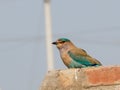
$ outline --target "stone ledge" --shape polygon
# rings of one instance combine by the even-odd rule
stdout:
[[[79,69],[81,68],[73,69],[59,70],[53,71],[49,71],[46,76],[40,88],[40,90],[120,90],[120,66],[109,66],[103,67],[105,66],[101,66],[99,67],[93,67],[85,68]]]

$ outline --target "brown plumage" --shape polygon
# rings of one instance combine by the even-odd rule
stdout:
[[[60,51],[60,55],[65,65],[69,68],[82,68],[92,66],[101,66],[102,65],[99,61],[94,58],[93,58],[89,55],[88,55],[86,51],[80,48],[77,48],[69,39],[63,38],[58,39],[55,43],[54,41],[53,44],[55,44],[59,50]]]

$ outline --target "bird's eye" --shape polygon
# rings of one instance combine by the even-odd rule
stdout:
[[[62,41],[62,43],[65,43],[65,41]]]
[[[60,41],[61,42],[58,42],[62,44],[66,42],[64,41]]]

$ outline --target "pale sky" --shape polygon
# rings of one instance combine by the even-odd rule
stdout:
[[[1,90],[38,90],[39,87],[47,72],[46,56],[45,38],[44,11],[43,0],[1,0],[0,3],[0,86]],[[119,65],[120,63],[119,57],[120,49],[120,15],[119,8],[120,10],[119,0],[63,0],[51,0],[52,22],[53,41],[61,37],[65,37],[70,39],[73,43],[79,47],[84,49],[92,56],[100,61],[104,65]],[[59,55],[57,48],[53,46],[54,51],[54,55],[55,69],[67,69],[63,63]]]

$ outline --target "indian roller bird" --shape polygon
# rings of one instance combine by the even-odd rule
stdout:
[[[99,61],[87,54],[87,52],[83,49],[76,47],[69,39],[65,38],[61,38],[56,41],[52,43],[52,44],[56,45],[60,53],[61,58],[64,64],[69,68],[82,68],[94,66],[101,66],[102,65]]]

